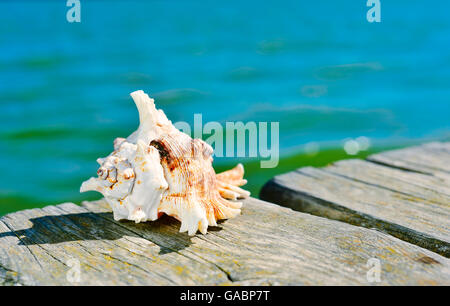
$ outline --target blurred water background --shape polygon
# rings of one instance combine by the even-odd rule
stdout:
[[[114,137],[129,135],[137,127],[138,115],[129,93],[140,88],[149,93],[172,121],[193,122],[194,113],[202,113],[204,121],[280,121],[280,164],[275,169],[260,169],[258,159],[216,158],[214,166],[220,171],[241,161],[245,163],[250,189],[256,197],[260,188],[271,176],[307,165],[320,166],[342,158],[359,157],[385,149],[400,147],[434,139],[450,140],[450,1],[381,0],[382,23],[368,23],[366,19],[366,0],[328,1],[107,1],[81,0],[81,23],[67,23],[65,1],[0,1],[0,202],[0,215],[16,210],[67,201],[78,202],[101,197],[95,193],[79,194],[79,184],[97,171],[96,158],[110,154]],[[347,154],[343,147],[347,140],[362,137],[371,144],[354,156]]]

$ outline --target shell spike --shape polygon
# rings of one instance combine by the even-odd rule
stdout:
[[[156,109],[154,102],[148,95],[141,90],[130,93],[138,109],[139,117],[140,122],[138,130],[128,137],[127,139],[129,142],[136,143],[138,139],[143,140],[146,144],[158,137],[158,135],[162,133],[162,129],[175,129],[165,115],[163,111]]]
[[[83,192],[92,191],[97,189],[98,186],[99,188],[98,179],[93,177],[88,180],[82,183],[81,188],[80,186],[80,190],[81,194]]]
[[[141,90],[136,91],[130,94],[133,99],[138,110],[139,115],[140,125],[146,125],[154,123],[153,116],[156,112],[157,111],[154,102],[154,100],[152,99],[146,94]]]

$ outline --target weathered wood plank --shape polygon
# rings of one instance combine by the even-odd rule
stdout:
[[[450,186],[446,177],[447,160],[450,160],[450,152],[448,144],[433,143],[428,145],[378,154],[368,160],[385,161],[380,163],[358,160],[345,160],[321,169],[309,168],[302,168],[290,173],[278,176],[265,185],[261,193],[261,198],[300,211],[371,228],[375,228],[448,257],[450,256]],[[420,163],[420,174],[416,171]],[[402,170],[406,167],[412,171]],[[389,167],[391,163],[395,168]]]
[[[440,177],[446,182],[448,187],[450,184],[450,142],[434,142],[419,146],[379,153],[368,157],[369,161],[375,162],[386,165],[412,171],[420,172]]]
[[[73,269],[68,264],[72,259],[80,263],[81,285],[110,285],[139,284],[154,285],[291,284],[370,284],[365,276],[369,268],[366,264],[370,258],[379,259],[381,264],[381,284],[411,285],[416,284],[450,284],[450,260],[432,252],[380,232],[302,213],[254,199],[247,199],[241,216],[221,223],[218,227],[209,229],[208,234],[191,237],[178,232],[179,222],[169,217],[164,217],[157,221],[140,224],[114,221],[107,205],[102,201],[84,203],[82,207],[69,203],[44,208],[21,211],[0,218],[0,284],[48,285],[53,284],[72,284],[67,278],[67,273]]]

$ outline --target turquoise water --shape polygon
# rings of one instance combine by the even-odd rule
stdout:
[[[347,157],[341,146],[346,139],[364,136],[371,140],[371,149],[361,155],[393,146],[402,146],[433,139],[450,139],[450,1],[381,1],[382,23],[367,23],[365,0],[331,1],[125,1],[82,1],[81,24],[67,23],[65,1],[0,1],[0,182],[0,214],[29,207],[37,207],[52,203],[97,198],[95,193],[79,194],[79,184],[97,170],[96,157],[109,155],[114,137],[126,136],[136,128],[138,117],[129,93],[140,88],[149,93],[172,121],[193,121],[193,113],[203,113],[203,121],[280,121],[280,167],[270,170],[258,168],[255,159],[246,160],[251,190],[256,194],[263,183],[273,175],[303,165],[318,165]],[[239,159],[216,158],[215,164],[219,170],[236,163]],[[305,154],[304,145],[313,142],[320,155]]]

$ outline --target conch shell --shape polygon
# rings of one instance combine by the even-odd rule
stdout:
[[[168,119],[162,110],[157,110],[153,100],[141,90],[130,93],[138,109],[140,122],[139,128],[127,138],[115,138],[114,143],[114,150],[109,156],[96,160],[100,165],[96,177],[92,177],[81,185],[80,192],[92,190],[102,193],[112,209],[115,220],[129,219],[137,222],[154,221],[164,214],[172,216],[181,221],[180,232],[187,232],[193,236],[197,230],[206,235],[208,226],[217,226],[216,221],[234,217],[239,214],[242,203],[235,200],[248,197],[251,193],[238,187],[247,183],[243,177],[245,168],[240,164],[230,170],[216,175],[212,165],[212,147],[200,139],[194,139],[176,129]]]

